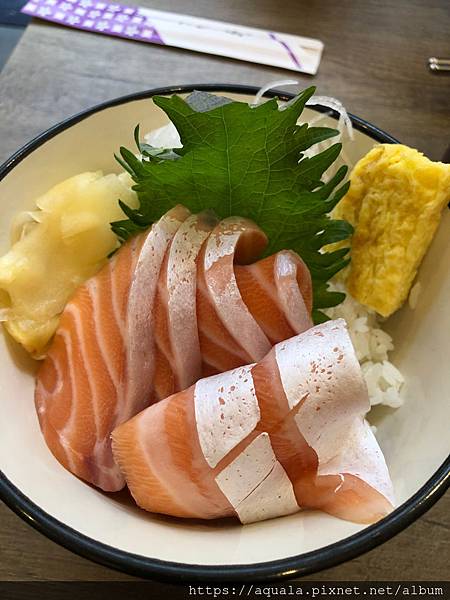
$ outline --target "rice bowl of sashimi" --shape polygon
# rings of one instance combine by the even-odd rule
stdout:
[[[311,88],[296,96],[272,92],[255,99],[256,89],[239,86],[200,86],[155,90],[113,100],[63,122],[31,141],[0,168],[0,317],[4,325],[0,343],[3,416],[0,426],[0,497],[14,511],[49,538],[94,561],[136,575],[178,581],[268,580],[305,575],[350,559],[389,539],[428,509],[448,487],[450,442],[448,436],[450,377],[447,369],[450,280],[447,274],[450,185],[450,166],[434,163],[363,120],[348,114],[338,101],[316,96]]]

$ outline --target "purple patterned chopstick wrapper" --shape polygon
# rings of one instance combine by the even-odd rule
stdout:
[[[299,71],[315,74],[320,63],[323,47],[322,41],[296,35],[274,32],[228,23],[139,7],[132,7],[112,2],[97,0],[29,0],[22,10],[26,14],[74,28],[140,41],[171,46]]]
[[[148,21],[146,17],[140,14],[138,8],[92,0],[36,0],[27,3],[22,10],[26,14],[76,28],[110,35],[160,44],[164,43],[155,27]]]

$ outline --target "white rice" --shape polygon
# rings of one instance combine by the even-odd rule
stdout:
[[[342,304],[324,311],[331,319],[342,318],[346,320],[351,338],[368,388],[370,403],[374,406],[379,404],[397,408],[403,404],[400,392],[405,379],[396,367],[389,361],[389,354],[394,348],[393,341],[390,335],[382,329],[376,313],[360,304],[346,292],[346,298]],[[345,291],[342,282],[333,286],[336,290]]]

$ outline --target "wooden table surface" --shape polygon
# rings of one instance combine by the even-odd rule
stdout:
[[[314,77],[171,48],[154,46],[72,30],[33,21],[0,76],[0,162],[35,135],[55,123],[89,106],[120,95],[163,85],[209,82],[263,85],[272,80],[294,77],[300,81],[298,88],[316,84],[319,93],[338,97],[350,111],[372,122],[407,144],[416,147],[433,159],[440,159],[450,143],[450,77],[433,75],[427,71],[426,63],[429,56],[450,56],[450,6],[447,0],[377,0],[328,2],[324,0],[244,0],[139,0],[141,5],[319,38],[326,44],[318,75]],[[450,498],[448,494],[424,516],[395,538],[365,555],[312,577],[325,580],[354,580],[371,579],[430,580],[447,579],[450,550]],[[71,580],[120,580],[128,577],[83,559],[54,544],[30,528],[3,505],[0,509],[0,580],[29,580],[48,579]]]

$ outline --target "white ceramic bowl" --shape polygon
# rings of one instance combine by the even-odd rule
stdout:
[[[377,415],[378,437],[392,475],[399,507],[379,523],[366,527],[339,520],[319,512],[306,512],[243,527],[229,520],[218,522],[191,522],[151,515],[137,508],[124,493],[105,494],[84,483],[63,469],[48,450],[40,433],[33,402],[33,363],[3,334],[0,340],[0,370],[2,417],[0,424],[0,497],[15,511],[33,526],[55,541],[80,554],[112,567],[142,576],[187,580],[269,579],[310,573],[351,558],[390,538],[430,507],[445,490],[449,477],[450,372],[448,367],[450,318],[448,307],[450,295],[450,246],[448,242],[450,215],[448,211],[419,274],[424,286],[415,311],[405,307],[386,325],[394,337],[396,350],[393,360],[407,377],[404,389],[405,405],[395,411],[387,410]],[[165,124],[167,118],[150,100],[155,93],[182,93],[197,89],[217,90],[229,96],[249,101],[257,89],[235,86],[200,86],[151,91],[118,99],[96,107],[55,126],[25,146],[0,168],[0,252],[7,250],[10,220],[18,210],[31,207],[34,199],[59,181],[83,171],[102,169],[106,172],[119,170],[113,156],[121,145],[132,147],[134,126],[139,122],[144,133]],[[395,139],[354,116],[355,141],[345,149],[351,160],[356,160],[367,152],[376,141],[396,143]]]

